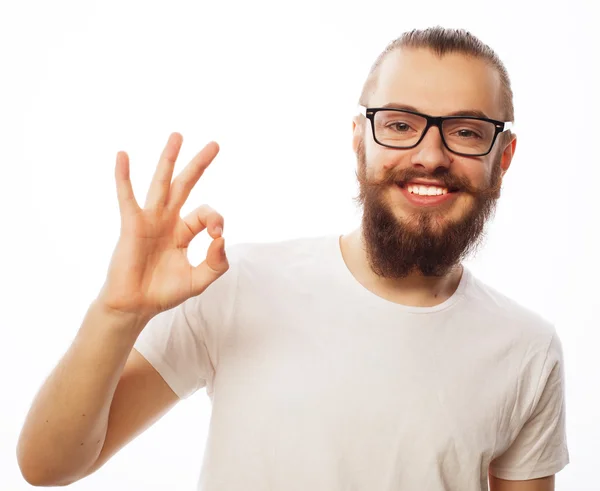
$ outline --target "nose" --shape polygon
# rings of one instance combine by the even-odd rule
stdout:
[[[433,173],[440,168],[449,168],[451,161],[449,152],[444,145],[439,127],[431,126],[427,131],[420,143],[414,149],[414,153],[412,157],[412,162],[413,166],[425,168],[428,172]]]

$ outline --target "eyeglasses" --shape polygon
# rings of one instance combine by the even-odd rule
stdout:
[[[422,140],[430,127],[435,126],[439,129],[445,147],[455,154],[467,156],[484,156],[490,152],[499,134],[515,127],[513,122],[504,122],[491,119],[468,116],[435,117],[413,111],[387,108],[374,108],[359,106],[360,111],[371,123],[374,140],[379,144],[386,147],[401,149],[415,148]]]

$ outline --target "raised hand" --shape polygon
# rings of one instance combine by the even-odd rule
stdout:
[[[140,208],[134,196],[130,178],[128,155],[124,152],[118,152],[115,170],[117,193],[121,218],[120,236],[112,256],[106,280],[97,299],[105,307],[113,311],[131,314],[148,319],[161,312],[174,307],[191,297],[200,294],[213,282],[227,271],[229,266],[224,247],[223,229],[224,223],[223,217],[207,205],[200,206],[182,219],[179,214],[192,189],[219,151],[218,143],[211,142],[202,149],[172,182],[173,169],[184,138],[178,133],[172,133],[161,156],[148,192],[144,208]],[[206,259],[196,267],[191,265],[187,257],[187,249],[192,239],[206,228],[213,240],[208,249]]]

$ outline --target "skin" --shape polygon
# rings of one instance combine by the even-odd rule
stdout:
[[[368,106],[379,107],[389,103],[409,104],[426,115],[441,116],[464,110],[481,110],[491,119],[503,120],[500,79],[496,71],[484,62],[461,54],[453,53],[440,58],[427,49],[401,49],[389,54],[380,67],[377,81],[368,95]],[[373,139],[369,121],[361,114],[353,119],[352,146],[357,158],[360,144],[365,148],[367,178],[378,180],[396,169],[414,167],[432,174],[441,167],[456,175],[466,179],[474,188],[482,188],[489,184],[494,163],[500,162],[502,179],[509,168],[516,148],[516,134],[502,146],[498,139],[489,155],[479,157],[467,157],[454,154],[444,146],[438,128],[430,128],[421,143],[415,148],[403,150],[387,148],[377,144]],[[361,284],[380,297],[405,305],[422,306],[435,306],[447,300],[457,288],[462,274],[462,266],[458,264],[442,277],[428,277],[415,273],[403,278],[383,278],[374,273],[370,267],[365,250],[361,226],[340,238],[340,245],[346,265]],[[453,203],[443,205],[437,210],[428,210],[436,216],[435,225],[442,234],[445,224],[464,216],[474,205],[474,198],[467,193],[459,193]],[[490,475],[490,491],[554,491],[554,476],[525,481],[506,481]],[[416,208],[392,185],[384,190],[386,200],[398,221],[404,221]]]

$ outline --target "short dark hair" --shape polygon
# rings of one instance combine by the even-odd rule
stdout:
[[[505,121],[514,121],[514,115],[513,94],[508,73],[503,63],[494,51],[475,36],[463,29],[453,29],[436,26],[422,30],[414,30],[406,32],[396,39],[391,41],[372,66],[363,87],[359,102],[363,106],[368,106],[367,95],[372,89],[377,80],[378,70],[385,57],[391,52],[401,48],[412,48],[416,49],[423,48],[429,49],[440,57],[448,53],[460,53],[484,60],[497,70],[500,76],[502,91],[503,117]]]

